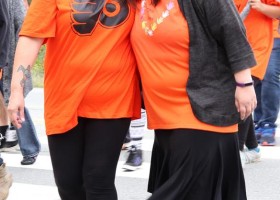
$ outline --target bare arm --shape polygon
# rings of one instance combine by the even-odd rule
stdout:
[[[4,126],[9,124],[8,119],[7,111],[4,103],[4,99],[2,94],[0,91],[0,126]],[[1,138],[1,134],[0,136]]]
[[[280,18],[280,6],[277,6],[265,4],[263,3],[259,0],[251,0],[250,2],[251,8],[256,10],[267,16],[271,18]]]
[[[11,87],[11,92],[10,101],[8,107],[9,116],[12,122],[17,128],[21,128],[21,124],[24,120],[24,105],[23,88],[27,77],[31,75],[31,69],[37,57],[40,48],[44,40],[40,38],[34,38],[22,36],[19,39],[16,50],[13,71]]]
[[[242,87],[237,86],[236,88],[235,97],[235,104],[237,109],[240,114],[240,116],[241,120],[245,120],[254,110],[256,107],[257,103],[255,91],[253,85],[250,86]],[[247,83],[252,82],[251,72],[250,69],[245,69],[234,74],[236,82],[241,83]]]

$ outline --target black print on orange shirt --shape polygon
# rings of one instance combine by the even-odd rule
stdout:
[[[71,14],[72,24],[72,28],[75,33],[79,35],[91,35],[98,23],[99,24],[106,28],[114,28],[121,25],[128,18],[129,14],[129,7],[126,3],[119,0],[107,0],[109,1],[103,0],[73,0],[73,3],[71,5],[72,10]],[[105,2],[105,7],[104,5]]]

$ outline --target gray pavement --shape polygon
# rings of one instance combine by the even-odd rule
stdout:
[[[26,105],[29,109],[37,130],[39,139],[42,144],[42,151],[38,158],[37,162],[31,166],[21,166],[20,163],[21,157],[19,148],[12,152],[5,152],[1,154],[4,158],[9,170],[13,173],[14,183],[10,191],[10,195],[8,200],[59,200],[53,177],[44,125],[43,112],[43,89],[35,88],[28,96],[26,99]],[[280,200],[280,130],[277,130],[277,135],[276,133],[278,144],[274,147],[261,147],[262,157],[261,162],[246,165],[244,168],[244,172],[246,181],[248,200]],[[119,200],[145,200],[149,195],[146,191],[148,179],[151,152],[153,140],[153,131],[147,130],[143,140],[144,158],[144,163],[142,168],[134,172],[124,172],[121,167],[125,160],[126,156],[126,152],[122,152],[119,161],[116,179],[116,185],[118,192]]]

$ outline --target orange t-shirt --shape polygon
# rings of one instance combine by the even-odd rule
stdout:
[[[144,100],[146,108],[148,121],[148,128],[153,129],[172,129],[183,128],[212,131],[223,133],[237,132],[237,125],[226,127],[219,127],[207,124],[200,121],[194,116],[186,90],[186,86],[189,74],[189,36],[188,25],[179,8],[177,1],[162,0],[156,7],[148,6],[148,12],[141,19],[154,19],[146,22],[140,19],[140,13],[141,9],[137,9],[135,21],[131,34],[132,45],[135,53],[140,74],[143,86]],[[170,11],[168,16],[162,17],[161,13],[166,13],[166,5]],[[148,36],[143,29],[142,26],[147,28],[147,33],[152,33],[152,36]],[[156,25],[152,26],[153,22],[160,22]],[[172,2],[174,6],[172,9]],[[156,29],[152,31],[155,27]]]
[[[257,61],[257,65],[251,69],[252,75],[262,80],[264,77],[267,67],[272,49],[273,45],[273,19],[268,17],[261,13],[251,8],[250,12],[244,21],[244,24],[246,28],[247,37],[250,44],[254,52],[255,57]],[[237,8],[240,13],[244,8],[247,3],[247,0],[234,0]],[[260,0],[264,3],[270,5],[275,5],[279,6],[280,4],[275,0]]]
[[[103,5],[104,1],[97,1],[83,2],[76,0],[34,0],[29,9],[20,34],[25,36],[41,38],[45,38],[47,46],[45,61],[45,118],[47,135],[63,133],[76,126],[78,116],[89,118],[105,119],[112,118],[140,118],[140,94],[138,80],[136,73],[136,62],[130,42],[130,32],[134,21],[135,11],[129,6],[121,6],[117,1],[111,0],[107,1],[106,6]]]

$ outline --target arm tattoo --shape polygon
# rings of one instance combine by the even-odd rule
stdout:
[[[23,88],[24,87],[26,80],[31,77],[31,67],[29,64],[26,68],[22,65],[20,65],[17,70],[17,72],[18,72],[22,71],[23,73],[23,77],[21,81],[20,80],[20,84]]]

